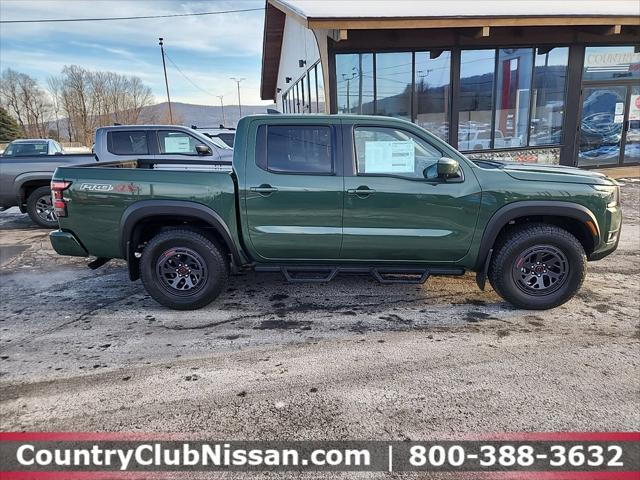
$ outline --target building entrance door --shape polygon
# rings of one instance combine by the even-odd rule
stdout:
[[[640,87],[628,84],[611,83],[585,85],[582,92],[582,103],[578,141],[578,167],[614,166],[640,162]]]

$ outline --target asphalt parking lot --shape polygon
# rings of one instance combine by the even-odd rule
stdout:
[[[0,381],[2,430],[203,432],[216,439],[424,439],[453,432],[640,430],[640,328],[640,182],[629,180],[623,188],[624,227],[618,252],[590,266],[587,279],[578,297],[556,310],[540,312],[515,310],[490,291],[480,293],[471,274],[457,278],[432,278],[423,286],[383,286],[366,277],[342,277],[327,285],[291,285],[271,273],[234,277],[226,294],[206,308],[193,312],[176,312],[161,307],[147,296],[140,282],[130,283],[122,263],[113,262],[94,272],[85,267],[86,260],[58,256],[51,250],[46,231],[34,227],[26,216],[14,210],[0,213],[1,377]]]

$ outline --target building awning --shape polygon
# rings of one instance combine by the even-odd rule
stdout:
[[[583,0],[579,1],[561,0],[490,0],[486,1],[466,0],[373,0],[361,1],[328,0],[266,0],[265,29],[263,44],[263,55],[261,93],[263,99],[274,99],[286,15],[310,29],[318,30],[338,30],[342,31],[370,29],[473,28],[544,26],[610,26],[619,28],[624,25],[640,25],[640,2],[636,0]]]

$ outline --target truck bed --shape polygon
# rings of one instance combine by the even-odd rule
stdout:
[[[125,258],[120,241],[120,230],[114,226],[122,225],[123,218],[142,201],[146,208],[153,207],[154,202],[181,201],[195,202],[209,208],[227,224],[231,232],[237,232],[236,198],[234,180],[226,162],[227,171],[213,171],[213,167],[222,168],[211,161],[186,160],[182,161],[144,161],[134,160],[92,164],[82,167],[61,167],[56,170],[53,180],[72,182],[63,195],[67,201],[67,216],[59,218],[60,229],[76,233],[80,243],[92,255],[109,258]]]

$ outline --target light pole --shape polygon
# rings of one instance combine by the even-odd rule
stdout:
[[[166,89],[167,94],[168,104],[170,119],[170,123],[173,124],[172,110],[171,105],[167,75],[166,69],[165,56],[163,46],[163,39],[161,36],[159,39],[159,44],[161,48],[162,59]]]
[[[242,115],[241,102],[240,95],[240,82],[246,79],[243,76],[242,78],[230,77],[231,80],[235,81],[237,85],[238,98],[239,114],[241,119]]]
[[[222,124],[223,126],[226,125],[225,115],[224,112],[223,95],[218,95],[217,97],[219,98],[221,106],[222,116]]]

